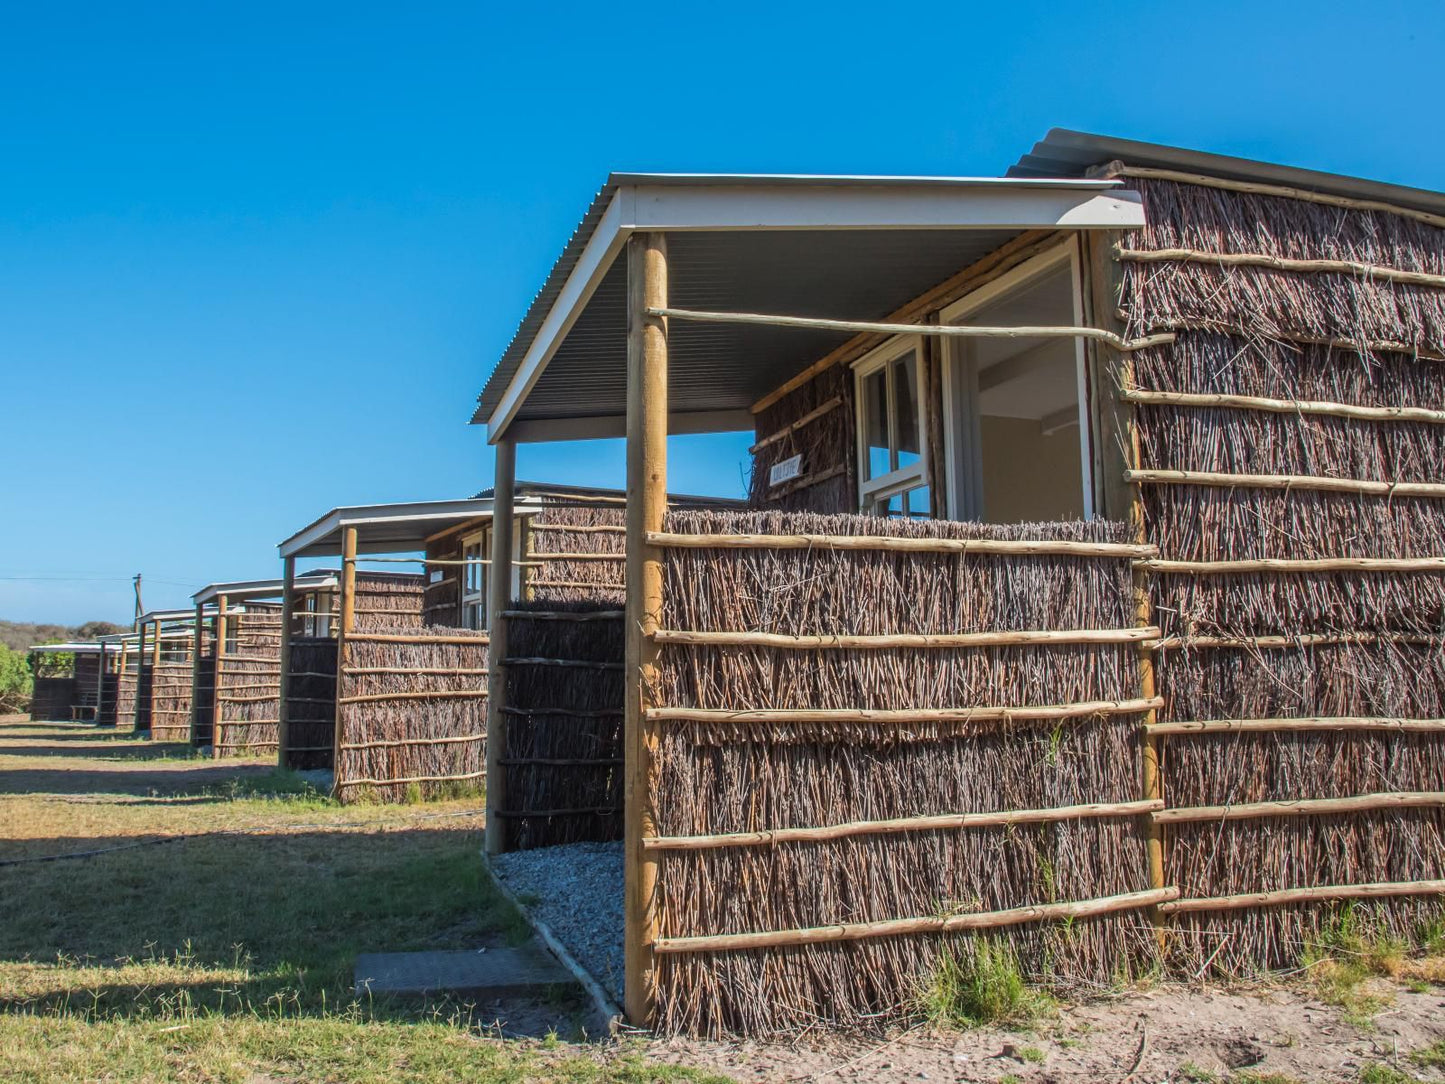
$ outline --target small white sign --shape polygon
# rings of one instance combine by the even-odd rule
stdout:
[[[441,570],[434,569],[429,571],[429,583],[435,583],[440,582],[444,577],[444,572]]]
[[[769,477],[769,487],[775,487],[800,476],[801,472],[801,454],[797,454],[779,462],[771,467]]]

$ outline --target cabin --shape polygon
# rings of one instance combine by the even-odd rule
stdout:
[[[87,721],[106,726],[115,726],[115,697],[117,677],[118,650],[105,640],[97,642],[72,642],[33,646],[28,653],[28,661],[33,677],[30,717],[32,721]]]
[[[274,755],[279,747],[283,579],[211,583],[192,596],[195,607],[193,630],[197,632],[190,741],[193,746],[209,749],[213,757]],[[313,613],[329,611],[338,585],[336,573],[323,571],[296,578],[292,585],[293,609]]]
[[[210,635],[210,619],[200,619],[191,610],[159,610],[145,613],[136,622],[134,691],[129,690],[134,730],[147,733],[153,741],[190,743],[196,658],[205,651],[206,638]]]
[[[105,638],[114,643],[118,656],[116,664],[115,724],[119,727],[134,728],[137,707],[140,669],[139,632],[130,632]]]
[[[1156,967],[1174,975],[1237,974],[1294,964],[1347,909],[1360,927],[1408,940],[1441,915],[1445,880],[1445,638],[1445,195],[1361,179],[1055,129],[1000,178],[613,175],[595,198],[487,382],[475,415],[497,452],[495,521],[506,521],[517,443],[615,436],[627,440],[626,584],[615,711],[624,713],[617,890],[623,903],[621,1003],[634,1024],[713,1035],[876,1024],[899,1016],[944,961],[988,937],[1034,979],[1081,986]],[[752,433],[749,509],[721,511],[668,507],[667,436],[718,431]],[[492,859],[535,843],[509,830],[511,657],[495,653],[488,716],[488,853]],[[518,553],[499,532],[490,559],[497,592]],[[551,808],[585,807],[559,776],[545,798]]]

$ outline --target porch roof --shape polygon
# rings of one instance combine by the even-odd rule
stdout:
[[[344,529],[355,526],[358,536],[357,550],[361,554],[405,553],[422,548],[428,538],[471,521],[488,517],[492,514],[492,500],[473,499],[413,502],[334,508],[277,545],[281,557],[335,556],[341,553]]]
[[[769,312],[857,320],[878,320],[1024,231],[1036,229],[1127,228],[1144,222],[1137,197],[1118,182],[1084,179],[613,174],[592,203],[481,394],[473,422],[487,424],[489,439],[545,440],[622,435],[625,423],[626,343],[626,239],[636,231],[661,231],[669,235],[669,301],[675,307],[718,311]],[[750,405],[851,336],[846,332],[674,321],[669,334],[669,430],[678,433],[751,429]]]
[[[221,582],[208,585],[191,597],[198,606],[215,601],[224,594],[229,602],[259,601],[282,598],[285,580],[279,579]],[[314,572],[297,576],[292,583],[296,592],[336,589],[338,581],[336,572]]]

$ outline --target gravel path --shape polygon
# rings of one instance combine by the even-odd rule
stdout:
[[[546,924],[582,967],[619,1001],[623,995],[624,958],[623,953],[623,844],[617,843],[580,843],[509,853],[491,858],[493,869],[512,892],[519,896],[536,918]]]

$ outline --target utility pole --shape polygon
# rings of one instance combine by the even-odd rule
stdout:
[[[135,597],[135,605],[133,623],[133,630],[139,630],[140,618],[144,612],[142,600],[142,575],[138,573],[134,577],[133,581]]]

